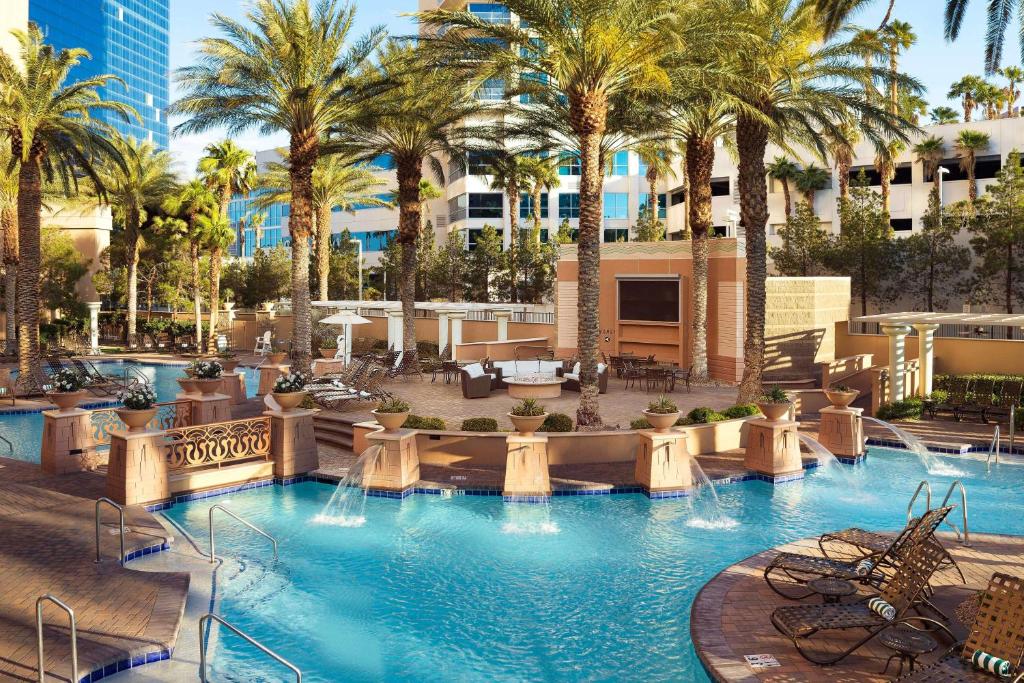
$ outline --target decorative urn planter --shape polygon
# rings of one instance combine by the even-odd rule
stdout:
[[[518,433],[524,436],[532,436],[543,424],[549,413],[544,413],[537,416],[518,416],[508,412],[508,415]]]
[[[823,391],[833,407],[838,408],[846,408],[856,399],[859,394],[859,390],[842,391],[838,391],[830,389],[826,389]]]
[[[273,398],[280,407],[281,412],[290,412],[300,405],[305,397],[307,392],[303,391],[289,392],[284,393],[272,392]]]
[[[219,359],[218,361],[222,367],[225,373],[230,373],[235,371],[238,366],[240,362],[238,359]]]
[[[155,416],[157,412],[157,407],[137,410],[124,408],[117,408],[115,411],[119,418],[128,428],[128,432],[139,432],[144,430],[149,423]]]
[[[185,394],[195,394],[199,393],[199,389],[196,383],[198,381],[190,377],[184,377],[175,379]]]
[[[284,360],[287,356],[287,352],[273,352],[267,355],[271,365],[280,365]]]
[[[336,354],[337,350],[336,348],[319,348],[322,358],[330,360],[334,358]]]
[[[47,395],[50,400],[56,405],[60,412],[65,413],[75,409],[88,392],[81,390],[71,392],[52,392]]]
[[[675,424],[678,421],[680,413],[678,411],[670,413],[655,413],[644,410],[642,412],[645,418],[652,426],[657,433],[667,433]]]
[[[408,417],[409,411],[397,413],[383,413],[372,409],[371,413],[379,424],[383,427],[385,432],[396,433]]]
[[[758,402],[757,405],[762,414],[770,421],[775,421],[780,420],[788,414],[792,406],[792,402],[780,403],[766,403]]]
[[[193,379],[193,382],[197,387],[200,393],[205,396],[213,395],[220,389],[222,382],[222,378],[218,378],[214,379]]]

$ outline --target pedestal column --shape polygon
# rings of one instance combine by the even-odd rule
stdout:
[[[222,392],[229,396],[231,405],[237,405],[247,401],[247,390],[245,378],[245,373],[238,371],[222,373]]]
[[[390,310],[387,312],[388,318],[388,347],[399,351],[403,349],[403,315],[401,310]]]
[[[503,496],[513,501],[533,502],[537,499],[549,497],[552,491],[550,482],[547,449],[548,437],[540,435],[526,436],[518,434],[511,434],[506,438],[507,450],[506,470],[503,489]]]
[[[497,341],[508,341],[508,333],[509,321],[513,311],[507,310],[496,310],[494,313],[497,324]]]
[[[199,425],[230,421],[232,417],[230,408],[231,404],[231,398],[228,394],[217,393],[208,395],[180,393],[175,397],[179,400],[187,400],[191,402],[191,413],[192,425]]]
[[[662,433],[643,431],[638,433],[640,443],[638,447],[635,471],[635,479],[648,493],[651,498],[683,496],[693,486],[691,457],[688,452],[685,432],[676,432]]]
[[[372,458],[367,462],[362,475],[362,487],[370,491],[380,491],[405,496],[420,478],[420,469],[416,445],[415,432],[404,430],[396,432],[375,432],[366,436],[369,446],[380,445],[382,450],[376,458]]]
[[[446,309],[438,310],[438,345],[439,353],[443,352],[445,347],[449,345],[449,317],[450,311]]]
[[[89,310],[90,353],[97,356],[100,352],[99,345],[98,320],[98,316],[101,306],[101,302],[87,302],[87,306]]]
[[[881,330],[889,339],[889,348],[890,400],[895,401],[905,399],[905,338],[911,329],[906,325],[882,324]]]
[[[106,496],[123,505],[136,505],[162,501],[170,498],[170,490],[166,456],[160,430],[139,432],[112,432],[106,484]]]
[[[42,412],[44,422],[40,456],[41,469],[48,474],[60,474],[93,470],[102,462],[96,451],[91,420],[91,411],[76,408],[68,411],[51,410]]]
[[[296,409],[286,412],[269,410],[262,413],[271,419],[271,451],[273,459],[275,477],[283,478],[307,473],[319,469],[318,453],[313,426],[313,417],[315,410]]]
[[[864,440],[861,416],[864,409],[858,408],[845,408],[827,407],[820,410],[820,423],[818,440],[826,448],[839,458],[845,460],[859,460],[864,454]]]
[[[749,428],[744,464],[747,468],[776,481],[802,478],[804,473],[799,448],[799,440],[797,432],[798,423],[788,420],[777,420],[757,419],[748,422]]]
[[[919,351],[918,356],[920,376],[919,383],[919,394],[923,397],[932,394],[934,369],[934,335],[939,326],[938,324],[913,324],[914,329],[918,331],[918,341]]]
[[[451,352],[452,360],[457,360],[457,346],[462,344],[462,323],[466,316],[466,311],[454,311],[449,314],[451,322]]]

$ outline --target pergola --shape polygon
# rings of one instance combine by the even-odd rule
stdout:
[[[997,314],[914,312],[898,312],[856,317],[854,321],[879,323],[882,333],[889,337],[889,372],[893,396],[901,398],[904,394],[905,354],[905,338],[913,327],[918,333],[920,375],[919,390],[922,396],[930,394],[933,387],[934,363],[934,334],[939,325],[945,324],[1008,327],[1024,326],[1024,314]]]

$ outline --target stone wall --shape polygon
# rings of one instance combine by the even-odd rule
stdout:
[[[836,321],[847,321],[851,297],[850,280],[845,277],[768,277],[766,285],[767,296],[765,336],[766,340],[765,381],[808,380],[816,379],[821,373],[815,364],[833,361],[836,356]]]

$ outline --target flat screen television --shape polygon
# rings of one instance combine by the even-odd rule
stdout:
[[[619,320],[662,322],[680,322],[680,281],[676,279],[619,279],[618,284]]]

